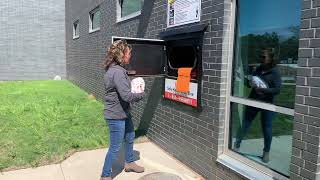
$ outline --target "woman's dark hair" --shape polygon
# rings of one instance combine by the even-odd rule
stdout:
[[[104,67],[106,71],[110,66],[112,64],[124,65],[123,64],[123,57],[126,51],[132,49],[131,45],[130,45],[125,41],[127,40],[122,39],[120,40],[114,41],[112,45],[107,49],[105,60],[104,63]]]
[[[275,58],[275,54],[274,50],[275,52],[274,48],[265,48],[260,51],[266,53],[271,60],[271,67],[272,67],[276,66],[277,62]]]

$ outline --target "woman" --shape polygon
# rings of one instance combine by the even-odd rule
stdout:
[[[266,88],[257,87],[253,82],[252,85],[252,90],[249,96],[249,98],[273,104],[275,95],[280,94],[281,82],[281,76],[279,70],[276,65],[274,58],[274,54],[271,49],[265,49],[260,56],[261,63],[259,67],[258,66],[253,75],[259,78],[263,81],[266,86]],[[242,126],[238,131],[237,139],[234,145],[235,150],[239,150],[241,142],[243,138],[246,134],[257,114],[261,111],[261,126],[263,131],[264,141],[264,146],[262,158],[262,161],[266,163],[269,162],[269,153],[271,145],[272,139],[272,121],[276,113],[268,110],[256,108],[257,107],[246,106]]]
[[[134,162],[133,145],[135,136],[134,131],[134,127],[131,119],[130,110],[130,103],[138,101],[142,99],[144,95],[144,89],[140,89],[142,93],[131,93],[131,84],[129,79],[123,66],[130,63],[131,53],[131,46],[124,40],[118,40],[113,43],[107,51],[106,58],[104,64],[106,71],[104,78],[106,94],[105,95],[105,101],[104,116],[108,123],[110,134],[110,146],[106,156],[101,176],[101,180],[111,180],[111,172],[112,164],[120,149],[123,139],[125,142],[125,165],[124,167],[126,172],[131,171],[139,173],[144,172],[144,168],[138,165]]]

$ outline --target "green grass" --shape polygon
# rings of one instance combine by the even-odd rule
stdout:
[[[291,116],[279,113],[276,113],[275,117],[273,118],[272,125],[272,133],[273,137],[287,135],[292,135],[293,127],[293,116]],[[261,115],[259,112],[258,114],[252,122],[252,124],[246,135],[243,139],[252,139],[263,138],[263,136],[261,124]],[[232,126],[231,124],[232,137],[236,137],[237,135],[238,129],[240,126],[239,112],[237,108],[243,108],[243,105],[235,104],[233,105],[232,114],[232,122],[231,120]],[[243,116],[243,109],[240,114]]]
[[[274,101],[274,105],[281,106],[293,109],[294,108],[295,96],[295,92],[296,88],[295,84],[283,84],[282,86],[279,94],[275,96]],[[234,87],[234,94],[232,95],[239,97],[245,97],[245,98],[249,97],[250,93],[252,90],[252,89],[242,85],[242,83],[240,86],[240,83],[237,83]],[[239,92],[241,88],[238,88],[239,86],[243,88],[241,93]]]
[[[0,83],[0,100],[1,104],[0,109],[0,170],[44,165],[63,160],[72,152],[81,150],[94,149],[107,146],[109,140],[107,127],[103,117],[103,107],[102,103],[88,98],[88,94],[67,81],[20,81],[18,82],[10,82]]]
[[[293,117],[279,113],[278,112],[273,120],[272,127],[272,133],[273,137],[281,136],[286,135],[292,135],[293,127]],[[253,121],[251,126],[248,132],[244,138],[245,139],[252,139],[263,138],[263,136],[261,124],[261,121],[260,112]],[[233,124],[233,134],[235,138],[236,136],[237,130],[240,125],[240,122],[237,122]]]
[[[280,94],[275,97],[275,103],[276,105],[285,107],[293,109],[294,108],[295,98],[295,92],[296,88],[295,84],[283,84],[281,89]]]
[[[277,113],[273,120],[272,126],[273,132],[273,136],[292,135],[293,127],[293,117],[288,115]],[[295,99],[295,84],[283,84],[279,95],[275,96],[275,105],[281,106],[289,108],[293,108]],[[250,129],[247,134],[244,138],[247,139],[254,139],[263,137],[260,118],[260,112],[253,121]],[[244,108],[239,105],[234,104],[234,108],[232,110],[232,114],[233,116],[231,128],[232,133],[232,137],[236,137],[237,131],[240,125],[239,116],[239,111],[243,116],[243,112],[237,110],[236,105],[239,109]],[[252,89],[245,86],[241,86],[244,88],[242,93],[238,92],[239,90],[235,88],[235,95],[242,97],[248,97]],[[238,83],[235,87],[239,86]]]

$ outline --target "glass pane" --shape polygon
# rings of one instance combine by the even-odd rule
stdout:
[[[141,0],[123,0],[123,2],[121,12],[121,17],[123,17],[129,15],[133,13],[141,10]]]
[[[76,36],[79,36],[79,27],[77,23],[76,32]]]
[[[94,30],[99,28],[100,26],[100,10],[96,11],[93,15],[92,13],[92,29]]]
[[[231,105],[231,116],[230,133],[229,148],[242,155],[266,166],[286,176],[289,176],[289,167],[291,158],[292,138],[293,120],[293,116],[290,116],[244,105],[233,103]],[[262,154],[266,154],[264,160]],[[269,162],[267,156],[267,155],[269,154]],[[268,151],[269,153],[263,153]]]
[[[78,36],[79,34],[78,22],[74,23],[74,36]]]
[[[249,0],[238,1],[238,10],[236,36],[233,79],[233,96],[243,97],[274,104],[290,108],[294,108],[296,73],[298,55],[300,16],[300,0],[257,0],[253,1]]]

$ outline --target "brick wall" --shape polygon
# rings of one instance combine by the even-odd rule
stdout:
[[[222,58],[223,48],[222,44],[224,36],[230,25],[223,22],[225,18],[229,24],[231,20],[226,17],[230,15],[230,4],[221,0],[209,0],[202,3],[202,22],[210,25],[205,35],[203,57],[203,75],[202,102],[204,109],[200,112],[180,104],[162,99],[162,90],[158,87],[163,85],[163,78],[157,78],[153,77],[145,78],[147,85],[146,91],[148,95],[144,100],[134,105],[132,113],[137,127],[147,128],[149,138],[180,160],[208,179],[242,179],[235,174],[225,168],[217,166],[215,162],[220,147],[223,143],[223,134],[222,134],[224,115],[223,107],[225,106],[226,69],[227,59]],[[76,84],[89,92],[93,93],[101,99],[103,95],[103,71],[100,66],[103,61],[106,47],[110,45],[112,35],[119,36],[136,37],[138,33],[137,29],[143,25],[139,23],[139,18],[131,19],[120,23],[116,23],[116,19],[115,2],[111,2],[102,1],[100,5],[102,13],[101,26],[101,30],[95,33],[88,34],[88,12],[97,6],[101,2],[97,1],[92,1],[86,4],[84,0],[80,1],[73,0],[66,3],[67,49],[67,70],[68,78]],[[139,34],[140,37],[149,38],[158,38],[158,33],[166,29],[166,0],[155,0],[144,35]],[[80,18],[80,38],[72,41],[72,22]]]
[[[65,77],[66,70],[65,45],[65,4],[64,0],[1,0],[0,3],[0,35],[0,80],[23,80],[46,79],[52,79],[55,75],[59,75]]]
[[[221,56],[228,53],[225,48],[228,44],[222,42],[227,42],[228,33],[230,30],[230,24],[231,6],[229,0],[204,0],[202,3],[202,12],[201,23],[210,25],[205,33],[203,51],[203,66],[202,99],[203,111],[199,112],[192,108],[178,103],[162,99],[162,92],[160,87],[163,86],[163,78],[159,77],[151,77],[145,78],[147,86],[146,90],[147,96],[144,100],[134,105],[132,112],[135,124],[138,128],[148,129],[147,136],[164,149],[190,167],[202,175],[207,179],[243,179],[227,168],[217,165],[215,161],[219,152],[223,148],[224,110],[225,104],[226,84],[228,56]],[[110,45],[111,41],[111,36],[119,36],[153,38],[159,39],[158,34],[166,29],[166,0],[155,0],[152,6],[152,11],[146,16],[142,16],[122,22],[116,24],[116,2],[92,0],[88,2],[87,0],[69,0],[66,5],[66,23],[67,53],[67,75],[70,80],[87,91],[94,94],[101,99],[103,98],[103,69],[100,67],[104,57],[106,47]],[[88,33],[89,26],[88,17],[88,13],[99,4],[102,13],[101,26],[101,30],[91,34]],[[72,41],[72,23],[78,19],[80,20],[80,38]],[[140,24],[140,18],[144,18],[143,24]]]
[[[320,150],[319,152],[320,142],[320,52],[320,13],[319,9],[320,5],[320,0],[302,0],[302,6],[301,25],[299,49],[299,62],[298,60],[299,67],[297,73],[296,101],[295,110],[295,120],[293,138],[293,145],[291,169],[291,179],[299,180],[312,179],[320,179]]]
[[[192,108],[178,103],[162,99],[163,77],[151,77],[145,78],[147,95],[144,100],[134,105],[132,110],[135,126],[147,130],[147,136],[154,142],[178,159],[208,179],[227,179],[234,180],[243,178],[231,170],[216,163],[216,158],[222,151],[224,143],[224,128],[227,79],[227,64],[231,62],[228,50],[229,43],[231,20],[231,0],[202,0],[202,14],[200,24],[210,24],[205,34],[203,48],[203,64],[202,99],[203,111],[199,112]],[[111,36],[141,37],[148,38],[158,38],[158,33],[166,29],[166,0],[151,0],[147,2],[153,5],[149,14],[125,21],[116,24],[116,1],[94,0],[69,0],[66,5],[67,73],[68,79],[87,91],[94,94],[99,98],[103,100],[103,75],[104,71],[101,66],[105,53],[105,49],[111,44]],[[317,18],[319,1],[303,0],[302,23],[299,57],[299,63],[300,67],[298,71],[295,122],[294,128],[293,151],[291,169],[291,179],[316,179],[319,174],[319,110],[320,74],[319,65],[320,49],[318,41],[319,33],[317,27],[320,22]],[[100,4],[101,14],[101,30],[94,33],[88,34],[89,25],[88,13]],[[72,23],[80,19],[80,38],[72,41]],[[191,24],[186,27],[195,25]]]

